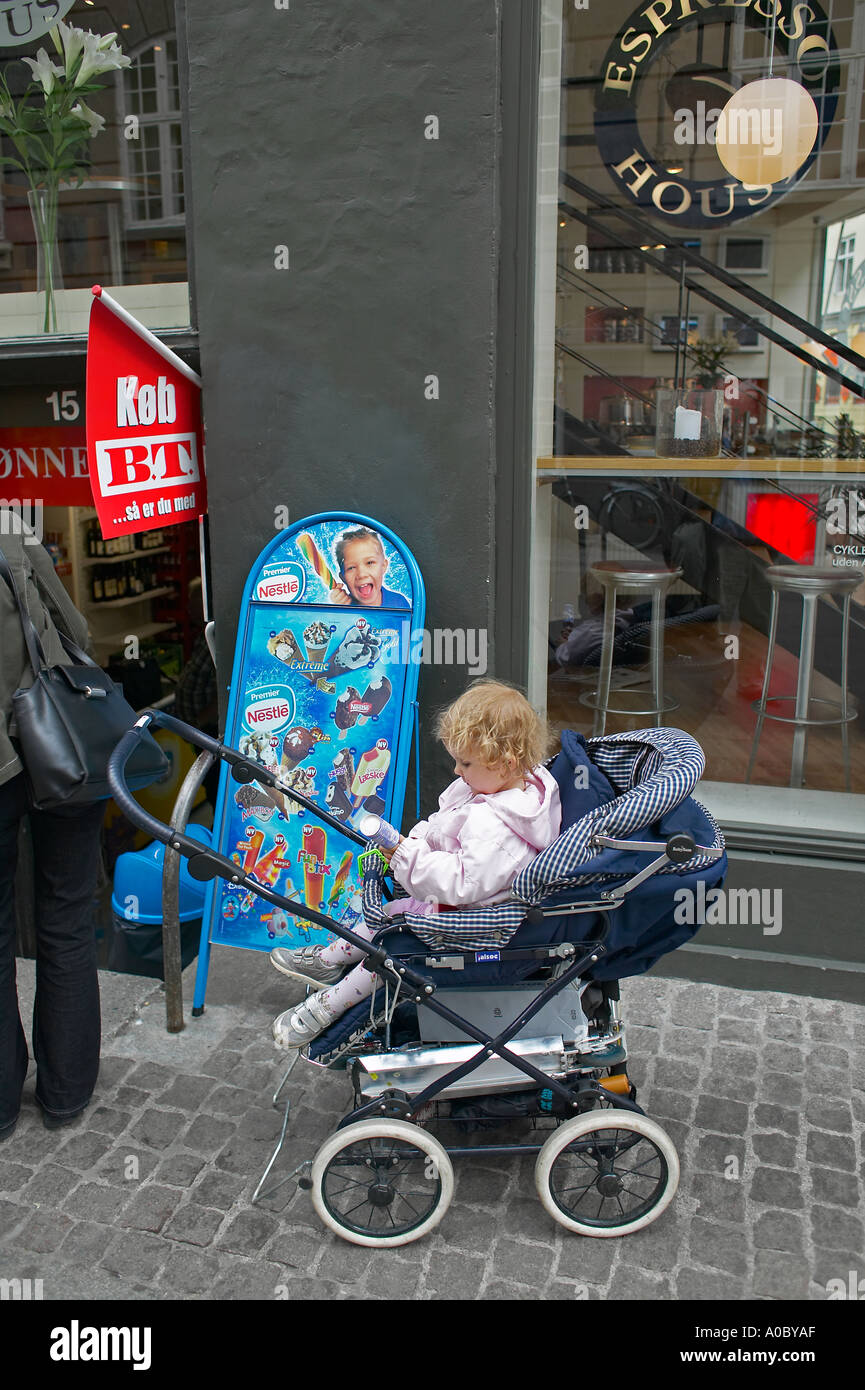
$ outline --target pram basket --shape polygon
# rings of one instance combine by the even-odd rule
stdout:
[[[626,1071],[627,1052],[618,1001],[620,976],[639,973],[688,934],[672,928],[672,886],[720,882],[726,864],[720,831],[690,796],[704,765],[700,747],[682,731],[661,729],[588,741],[567,733],[552,769],[562,790],[563,832],[517,879],[510,900],[491,908],[389,917],[382,910],[382,861],[371,855],[364,869],[363,902],[365,922],[378,931],[371,942],[304,903],[287,899],[217,851],[156,820],[137,804],[123,781],[124,764],[151,724],[165,727],[229,763],[234,779],[283,791],[312,815],[366,849],[364,838],[281,781],[278,774],[163,712],[147,711],[119,743],[108,765],[112,793],[129,820],[188,858],[189,873],[198,879],[222,878],[358,947],[379,979],[373,997],[345,1015],[304,1052],[316,1066],[349,1070],[355,1104],[316,1156],[302,1165],[318,1216],[341,1237],[363,1245],[400,1245],[421,1237],[442,1219],[453,1191],[452,1157],[469,1154],[536,1153],[536,1187],[547,1212],[570,1231],[596,1236],[626,1235],[656,1219],[674,1198],[679,1161],[670,1138],[640,1108]],[[527,1143],[442,1143],[428,1128],[435,1122],[463,1131],[468,1120],[487,1125],[508,1112],[529,1118],[536,1135]],[[598,797],[589,814],[575,814],[571,792],[576,767],[584,768]]]

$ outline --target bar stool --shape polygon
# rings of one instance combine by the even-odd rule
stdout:
[[[841,725],[846,790],[850,791],[850,764],[847,726],[858,717],[858,711],[851,712],[848,707],[847,674],[849,637],[849,615],[851,596],[865,576],[861,569],[842,569],[789,565],[769,566],[765,573],[771,588],[771,615],[765,674],[761,696],[751,704],[757,712],[757,721],[746,778],[750,782],[764,720],[769,719],[794,725],[790,787],[803,787],[808,728],[826,725]],[[842,596],[841,702],[811,696],[816,626],[817,604],[821,596]],[[775,651],[780,593],[800,594],[803,604],[797,685],[795,695],[768,696]],[[825,705],[841,714],[837,717],[808,717],[811,703]],[[789,717],[767,711],[767,704],[794,702],[794,715]]]
[[[683,574],[681,568],[670,568],[650,562],[618,562],[605,560],[592,565],[589,572],[601,583],[605,593],[604,622],[598,689],[580,696],[581,703],[595,710],[593,737],[605,732],[607,713],[629,715],[654,715],[661,724],[664,713],[677,707],[677,701],[663,695],[664,600],[668,589]],[[649,708],[624,709],[610,703],[610,689],[615,639],[615,618],[618,594],[650,593],[652,597],[652,614],[650,628],[650,656],[651,690],[630,690],[628,694],[650,694],[652,703]]]

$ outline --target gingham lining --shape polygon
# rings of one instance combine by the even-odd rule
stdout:
[[[406,913],[398,918],[432,949],[475,950],[505,946],[525,918],[527,904],[536,905],[564,887],[616,882],[609,873],[579,874],[579,866],[589,863],[597,852],[589,844],[597,834],[619,839],[650,825],[689,796],[703,772],[705,761],[700,745],[687,733],[669,727],[592,738],[586,742],[592,759],[621,793],[615,800],[602,805],[567,830],[516,878],[512,891],[522,902],[507,901],[496,906],[429,915]],[[381,866],[374,862],[364,879],[363,900],[365,921],[376,930],[393,922],[381,911]],[[705,855],[696,855],[683,864],[670,863],[657,872],[665,874],[690,874],[716,862]],[[714,819],[700,806],[714,830],[713,848],[723,848],[723,837]],[[395,884],[394,897],[409,896]]]
[[[579,867],[592,860],[601,847],[591,844],[598,834],[620,839],[651,825],[689,796],[701,776],[706,762],[701,749],[694,739],[677,729],[660,728],[588,740],[589,756],[621,793],[614,801],[602,804],[567,830],[514,880],[513,893],[530,904],[558,885],[565,885],[575,878],[584,885],[590,879],[579,876]],[[689,873],[715,862],[710,857],[695,855],[683,865],[668,864],[660,872]]]

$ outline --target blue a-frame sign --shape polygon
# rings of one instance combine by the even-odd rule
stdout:
[[[224,741],[279,776],[284,792],[234,780],[223,761],[214,821],[213,846],[277,892],[351,926],[359,917],[358,845],[306,812],[289,794],[294,788],[352,829],[369,810],[400,826],[417,706],[418,662],[413,634],[424,628],[425,596],[420,570],[410,551],[391,530],[370,518],[346,512],[317,514],[282,531],[260,554],[247,579],[242,601]],[[207,890],[193,1009],[204,1005],[211,944],[226,944],[256,950],[330,940],[329,934],[223,880],[214,880]]]

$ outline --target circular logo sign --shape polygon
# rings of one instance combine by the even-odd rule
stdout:
[[[0,0],[0,48],[28,44],[42,37],[67,14],[74,4],[74,0]]]
[[[306,580],[302,567],[292,561],[279,564],[265,566],[261,576],[256,582],[254,596],[257,601],[279,603],[294,602],[300,599],[304,593]]]
[[[595,103],[595,132],[600,155],[620,194],[648,213],[667,218],[680,227],[705,228],[728,225],[763,210],[779,200],[807,173],[827,136],[837,108],[841,77],[837,48],[827,15],[814,0],[729,0],[708,7],[706,0],[652,0],[631,14],[604,55]],[[695,29],[741,19],[766,40],[775,13],[775,46],[788,58],[779,74],[801,84],[814,99],[819,121],[815,145],[796,173],[774,184],[742,183],[724,169],[714,150],[717,123],[729,98],[745,84],[743,78],[730,72],[731,61],[695,62]],[[739,128],[770,150],[784,138],[782,111],[742,111]],[[718,45],[718,59],[727,53],[727,43]],[[663,80],[656,65],[663,58]]]

